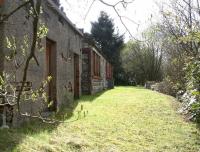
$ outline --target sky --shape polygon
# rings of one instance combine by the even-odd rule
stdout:
[[[97,0],[95,0],[88,14],[87,13],[93,1],[94,0],[60,0],[61,4],[62,5],[67,16],[78,28],[84,28],[85,33],[86,32],[90,32],[91,28],[91,22],[95,22],[98,18],[101,11],[105,11],[114,21],[116,29],[120,34],[125,34],[125,38],[127,42],[130,38],[131,38],[127,31],[120,21],[119,17],[117,15],[113,9],[113,8],[106,6]],[[123,16],[123,20],[125,24],[131,33],[135,38],[139,38],[142,31],[144,31],[152,22],[156,22],[156,20],[159,20],[159,13],[158,4],[161,4],[163,0],[135,0],[134,2],[130,4],[125,8],[122,7],[122,5],[117,5],[117,9],[121,16]],[[103,0],[106,2],[110,4],[115,4],[115,3],[120,0]]]

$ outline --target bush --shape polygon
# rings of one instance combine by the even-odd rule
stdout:
[[[188,57],[185,62],[186,63],[185,66],[184,70],[186,74],[185,78],[186,82],[186,90],[183,95],[178,96],[178,99],[183,102],[183,106],[181,110],[179,111],[185,114],[189,115],[189,119],[199,122],[200,122],[200,62],[199,58],[189,57]]]
[[[175,97],[177,92],[178,92],[178,91],[172,82],[168,79],[165,79],[161,82],[157,83],[153,81],[149,82],[148,82],[145,84],[146,88],[154,90],[165,94],[170,95]]]

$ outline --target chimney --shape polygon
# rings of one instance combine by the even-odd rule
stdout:
[[[62,12],[64,12],[64,8],[62,7],[60,8]]]

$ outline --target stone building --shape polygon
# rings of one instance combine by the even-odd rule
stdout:
[[[73,101],[74,97],[79,97],[81,94],[81,82],[82,60],[82,55],[81,51],[83,34],[71,22],[59,8],[59,2],[55,0],[42,0],[42,7],[43,11],[41,15],[41,26],[46,26],[48,30],[48,33],[46,37],[41,39],[40,45],[41,45],[40,50],[37,50],[36,56],[39,63],[39,66],[32,60],[28,70],[27,84],[31,84],[32,89],[40,86],[42,81],[44,81],[49,76],[53,77],[47,87],[48,102],[53,101],[50,109],[48,109],[46,103],[34,102],[25,102],[20,105],[22,112],[28,112],[26,113],[36,114],[45,108],[52,111],[58,111],[62,105],[68,104],[69,102]],[[15,75],[15,81],[20,85],[22,78],[22,73],[24,62],[23,56],[27,54],[26,50],[30,50],[30,44],[32,36],[32,20],[27,14],[28,8],[24,7],[11,16],[5,23],[0,25],[0,72],[4,71],[7,73]],[[6,0],[0,7],[0,12],[6,14],[18,6],[23,1],[19,0]],[[11,51],[6,44],[10,41],[12,41],[19,52],[15,52],[15,61],[8,61],[6,57],[13,53]],[[21,119],[14,112],[12,122],[13,124],[17,124]]]
[[[106,89],[110,89],[114,87],[113,76],[113,69],[112,65],[108,62],[101,52],[99,48],[95,45],[87,41],[87,42],[84,43],[82,51],[82,82],[81,80],[82,86],[82,93],[85,94],[94,94],[101,91]]]

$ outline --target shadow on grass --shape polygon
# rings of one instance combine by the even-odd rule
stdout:
[[[63,119],[63,115],[65,117],[64,120],[69,119],[73,116],[74,112],[74,111],[79,104],[83,102],[92,102],[96,99],[101,96],[109,90],[106,90],[92,95],[82,95],[79,99],[75,99],[72,103],[68,103],[65,107],[64,105],[64,108],[60,109],[60,112],[58,112],[57,117],[59,119]]]
[[[17,152],[16,149],[19,144],[25,140],[27,136],[29,136],[34,137],[34,136],[43,132],[51,134],[49,133],[53,132],[56,129],[60,123],[50,124],[44,123],[38,120],[33,120],[25,123],[19,128],[3,129],[2,131],[0,128],[0,152],[10,152],[14,151]],[[74,112],[79,103],[89,101],[89,102],[93,102],[95,99],[99,97],[107,91],[103,91],[94,95],[85,95],[81,97],[79,98],[81,99],[76,100],[60,109],[60,112],[57,113],[55,117],[57,119],[61,121],[65,121],[67,123],[68,123],[79,120],[79,118],[76,119],[71,121],[67,121],[69,119],[74,115]]]
[[[104,91],[91,95],[84,95],[79,99],[74,102],[78,102],[76,103],[84,102],[92,102],[96,99],[101,96],[109,90],[104,90]]]
[[[45,132],[51,133],[53,130],[57,128],[58,124],[51,124],[43,123],[40,121],[36,120],[32,120],[32,121],[25,123],[19,128],[15,128],[7,129],[0,130],[0,152],[9,152],[16,151],[16,147],[28,136],[32,136],[40,133]]]

